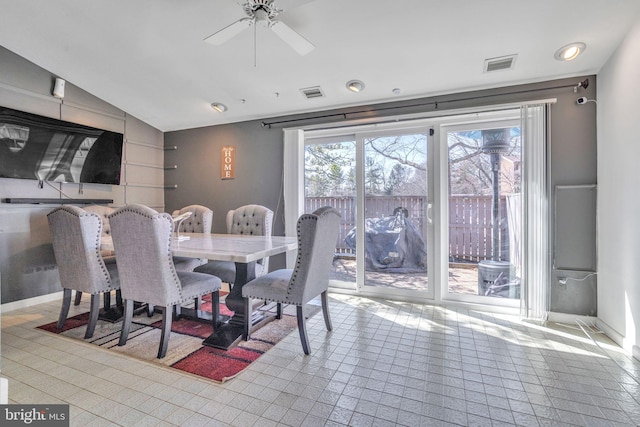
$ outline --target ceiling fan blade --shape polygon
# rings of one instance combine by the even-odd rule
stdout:
[[[299,55],[305,55],[312,51],[315,47],[314,45],[298,33],[282,22],[280,21],[272,21],[270,26],[271,30],[294,49]]]
[[[218,46],[224,43],[237,35],[247,28],[251,26],[254,21],[250,18],[243,18],[233,23],[208,37],[204,39],[205,42],[213,44]]]

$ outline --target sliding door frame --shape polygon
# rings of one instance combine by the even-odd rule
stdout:
[[[444,284],[448,282],[448,227],[448,203],[439,202],[448,198],[446,187],[448,169],[447,158],[442,150],[449,150],[440,143],[444,127],[450,127],[456,124],[467,123],[480,116],[503,116],[507,110],[518,110],[528,105],[555,104],[555,98],[534,101],[455,110],[438,111],[424,114],[383,118],[384,122],[367,123],[363,122],[335,123],[284,129],[284,169],[283,183],[285,222],[285,236],[296,236],[295,225],[298,217],[304,212],[304,152],[306,136],[321,137],[344,134],[355,134],[357,139],[361,134],[399,129],[421,128],[433,129],[433,134],[428,139],[429,176],[433,178],[428,180],[428,204],[433,207],[427,216],[432,219],[428,232],[431,236],[427,249],[429,260],[428,278],[430,288],[434,290],[431,297],[402,295],[391,293],[383,295],[376,292],[371,293],[361,290],[361,283],[353,290],[331,287],[334,292],[383,297],[400,300],[453,304],[474,308],[518,314],[518,309],[510,306],[490,305],[447,299],[443,289]],[[295,263],[295,254],[288,254],[287,265],[290,269]],[[364,262],[358,262],[358,277],[364,277]],[[361,201],[360,212],[364,207],[364,198],[360,196]],[[533,286],[545,286],[545,283],[537,283]],[[546,271],[541,274],[549,276],[550,272]],[[526,166],[527,159],[523,157],[523,162]],[[530,253],[525,251],[525,257]]]

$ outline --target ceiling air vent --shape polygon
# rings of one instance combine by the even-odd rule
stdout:
[[[486,59],[484,63],[484,72],[491,72],[500,70],[511,69],[513,68],[517,55],[516,54],[500,57]]]
[[[320,87],[312,87],[308,88],[300,89],[305,98],[310,99],[324,97],[324,93],[322,91]]]

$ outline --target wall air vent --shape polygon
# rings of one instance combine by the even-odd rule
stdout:
[[[484,63],[484,72],[490,72],[509,69],[513,69],[517,54],[500,57],[486,59]]]
[[[310,99],[323,97],[325,96],[320,87],[312,87],[308,88],[300,89],[305,98]]]

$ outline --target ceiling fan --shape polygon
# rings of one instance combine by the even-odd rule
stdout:
[[[233,23],[204,39],[204,41],[215,45],[220,45],[226,42],[248,28],[253,26],[255,31],[255,26],[260,25],[271,30],[299,54],[305,55],[312,51],[315,47],[314,45],[283,22],[275,19],[283,10],[277,8],[273,0],[247,0],[239,3],[247,16]]]

